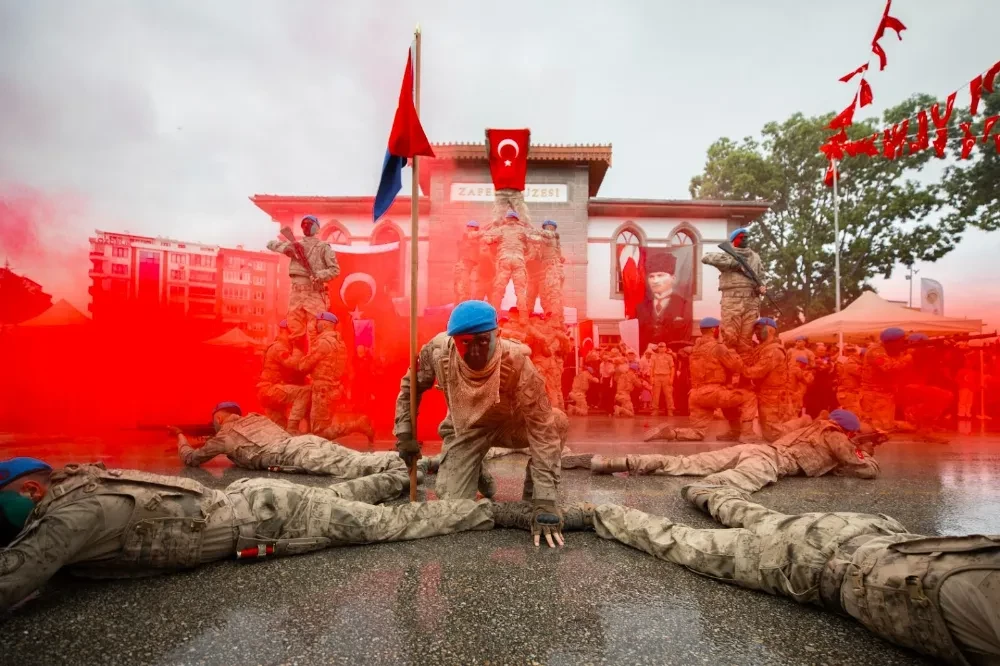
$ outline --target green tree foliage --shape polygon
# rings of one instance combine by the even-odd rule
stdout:
[[[822,182],[828,162],[818,148],[832,133],[826,128],[834,114],[810,118],[797,113],[784,122],[765,124],[760,141],[749,137],[738,143],[722,137],[709,148],[704,172],[691,180],[690,191],[695,199],[726,199],[774,202],[770,211],[752,226],[752,241],[768,270],[767,281],[787,320],[802,315],[808,320],[833,312],[835,297],[833,191]],[[953,249],[987,189],[993,190],[992,209],[996,214],[996,161],[990,162],[992,171],[977,170],[978,161],[962,169],[949,170],[950,180],[942,186],[940,169],[922,169],[935,159],[933,148],[894,160],[879,157],[848,157],[840,164],[839,205],[842,305],[850,302],[866,289],[874,276],[890,277],[896,265],[937,260]],[[848,131],[849,139],[861,139],[929,107],[935,100],[927,95],[916,95],[886,112],[882,118],[856,122]],[[952,196],[962,203],[944,224],[934,214]],[[916,134],[916,123],[911,121],[910,138]],[[959,134],[954,113],[952,135]],[[992,188],[987,181],[993,173]],[[881,135],[876,145],[881,149]]]
[[[993,136],[988,137],[986,143],[982,142],[985,119],[1000,114],[1000,76],[996,82],[997,88],[993,94],[983,98],[975,121],[970,127],[978,142],[968,160],[960,160],[963,131],[952,132],[951,152],[959,160],[947,168],[943,180],[943,188],[947,202],[944,224],[960,231],[969,225],[992,231],[1000,229],[1000,156],[995,147]],[[960,122],[969,122],[972,118],[967,108],[958,112]],[[992,128],[991,135],[1000,134],[1000,122]]]

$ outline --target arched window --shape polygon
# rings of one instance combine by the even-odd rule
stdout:
[[[336,221],[331,221],[322,227],[319,233],[320,238],[332,244],[341,245],[350,245],[351,243],[349,234],[345,227]]]
[[[372,245],[382,245],[394,243],[399,243],[397,252],[399,259],[385,274],[378,276],[379,285],[388,290],[389,294],[395,296],[401,295],[403,290],[403,268],[405,260],[404,245],[399,229],[395,224],[389,221],[384,221],[377,226],[372,235]]]
[[[698,241],[693,230],[682,226],[674,231],[669,240],[669,244],[674,250],[675,255],[678,259],[678,272],[685,271],[690,275],[691,283],[690,294],[697,295],[699,290],[698,278],[699,274]]]
[[[623,294],[623,270],[627,265],[630,258],[634,261],[637,268],[640,260],[640,248],[646,244],[644,238],[638,227],[627,224],[619,228],[611,247],[612,255],[611,267],[612,271],[612,295],[621,298]]]

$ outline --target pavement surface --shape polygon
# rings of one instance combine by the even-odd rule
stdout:
[[[60,574],[35,598],[0,621],[3,662],[26,666],[34,664],[601,664],[924,664],[932,662],[876,638],[852,620],[783,599],[722,584],[590,533],[568,533],[565,550],[534,549],[526,532],[495,529],[410,542],[333,549],[307,555],[248,564],[225,561],[188,572],[124,581],[84,581]],[[879,448],[882,477],[876,481],[832,477],[785,479],[755,495],[762,504],[789,513],[826,510],[886,513],[921,534],[1000,533],[1000,435],[955,435],[947,445],[895,440]],[[170,439],[155,433],[121,432],[86,438],[30,438],[0,435],[0,455],[34,455],[58,463],[100,460],[112,466],[182,474],[219,489],[242,476],[281,476],[238,469],[218,458],[202,469],[184,469]],[[563,471],[565,501],[618,502],[702,528],[714,524],[679,498],[679,489],[692,478],[593,476],[586,470]],[[721,443],[641,443],[651,419],[574,418],[568,445],[575,451],[620,454],[631,452],[692,453],[726,445]],[[520,499],[525,456],[509,456],[488,462],[499,486],[498,499]],[[295,476],[296,481],[313,485],[325,483],[320,477]],[[364,440],[346,439],[343,443],[364,449]],[[433,476],[421,495],[433,498]]]

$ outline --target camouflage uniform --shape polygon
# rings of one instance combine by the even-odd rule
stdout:
[[[586,416],[589,412],[587,394],[591,384],[599,383],[598,379],[585,369],[582,369],[575,377],[569,394],[570,404],[568,412],[571,415],[579,415]]]
[[[542,310],[552,314],[556,321],[561,323],[563,318],[563,305],[562,294],[564,279],[563,261],[558,232],[546,229],[531,232],[529,239],[537,243],[537,249],[540,272],[537,282],[538,297],[540,296]],[[529,308],[534,308],[534,299],[529,293],[528,302]]]
[[[695,529],[665,518],[615,505],[600,505],[595,509],[594,525],[599,537],[612,539],[717,580],[791,599],[851,616],[879,637],[953,664],[992,663],[1000,653],[995,620],[1000,604],[1000,537],[925,537],[908,533],[902,525],[888,516],[841,512],[786,515],[754,503],[734,488],[694,486],[684,488],[684,497],[729,529]],[[978,599],[969,596],[968,589],[978,592]]]
[[[676,476],[705,476],[704,484],[733,486],[748,492],[755,492],[785,476],[803,475],[812,477],[830,474],[867,479],[876,479],[880,469],[874,458],[855,446],[831,421],[819,420],[810,425],[784,435],[771,444],[746,444],[685,456],[647,455],[630,455],[626,457],[627,468],[630,473]]]
[[[479,279],[479,267],[481,259],[481,244],[482,232],[468,227],[458,245],[459,258],[455,266],[454,276],[456,304],[471,299],[479,299],[483,297],[485,291]]]
[[[225,420],[218,433],[197,449],[192,448],[183,436],[178,436],[178,454],[187,466],[199,466],[220,455],[224,455],[241,468],[327,475],[346,480],[384,472],[407,474],[406,466],[395,452],[363,454],[316,435],[305,435],[290,437],[288,433],[262,415],[252,413],[245,416]]]
[[[0,552],[0,609],[7,609],[30,595],[64,566],[78,574],[101,578],[139,576],[195,567],[200,564],[230,558],[240,551],[253,548],[252,557],[258,557],[258,548],[273,548],[273,555],[293,555],[335,546],[423,538],[474,529],[492,529],[494,509],[490,502],[463,500],[378,506],[372,504],[398,496],[404,488],[402,478],[387,473],[328,487],[309,487],[274,479],[240,479],[223,490],[212,490],[190,479],[157,475],[129,470],[106,470],[101,463],[94,465],[71,465],[53,475],[52,484],[16,540]]]
[[[899,376],[912,362],[912,358],[906,352],[894,357],[889,355],[882,343],[875,343],[868,347],[862,368],[861,393],[861,418],[876,429],[888,431],[896,429],[897,423],[895,419],[897,386]]]
[[[562,412],[552,408],[546,395],[544,381],[519,344],[499,338],[494,356],[483,372],[475,373],[464,366],[450,337],[440,333],[421,349],[418,362],[417,383],[418,405],[421,396],[436,383],[444,393],[449,412],[438,428],[443,441],[436,490],[441,499],[472,499],[478,489],[485,491],[492,480],[482,467],[483,459],[492,446],[530,450],[530,459],[526,469],[523,499],[539,502],[557,502],[561,455],[568,429],[568,420]],[[410,378],[407,373],[402,379],[396,406],[394,434],[398,437],[413,432],[409,398]]]
[[[285,241],[269,241],[266,247],[270,250],[290,257],[289,274],[291,284],[287,319],[290,337],[294,339],[306,335],[308,322],[329,309],[329,297],[327,289],[327,283],[337,277],[340,272],[335,253],[330,244],[314,236],[306,236],[297,241],[302,248],[309,263],[309,269],[299,260],[293,243]]]
[[[526,296],[526,268],[527,234],[530,229],[524,222],[513,218],[504,218],[495,223],[490,230],[484,234],[484,240],[491,244],[498,243],[496,267],[491,300],[491,304],[499,310],[508,281],[513,281],[516,302],[522,321],[530,312]]]
[[[745,390],[730,388],[728,373],[739,373],[743,367],[741,358],[711,335],[702,335],[694,344],[690,359],[691,390],[689,394],[689,406],[692,424],[690,428],[679,428],[674,432],[677,440],[702,441],[717,409],[721,409],[729,422],[731,434],[753,435],[752,425],[756,409],[753,393]],[[648,439],[656,439],[655,432]]]
[[[930,384],[930,377],[934,366],[940,364],[941,360],[934,352],[933,348],[919,348],[913,351],[914,362],[901,374],[898,401],[903,410],[904,419],[907,425],[912,425],[918,430],[925,433],[933,429],[946,410],[952,405],[955,397],[950,390]]]
[[[642,381],[633,369],[628,369],[619,376],[616,387],[614,414],[616,416],[635,417],[635,411],[631,396],[635,388],[642,386],[649,387],[648,383]]]
[[[333,414],[334,404],[342,401],[344,397],[343,384],[348,352],[338,333],[331,327],[319,334],[311,343],[309,354],[303,358],[300,367],[302,371],[310,373],[312,381],[312,406],[310,416],[310,427],[312,432],[318,432],[330,428],[333,423]]]
[[[530,331],[529,324],[524,323],[519,319],[510,319],[502,323],[499,333],[499,335],[504,338],[525,344],[529,344],[530,340]]]
[[[665,398],[667,406],[666,415],[671,417],[674,411],[673,382],[675,374],[675,364],[674,357],[669,351],[653,353],[650,363],[650,372],[652,380],[652,403],[654,416],[658,415],[662,394]]]
[[[495,199],[491,218],[497,225],[497,221],[505,218],[507,211],[513,209],[523,223],[529,226],[531,225],[531,218],[523,196],[523,191],[507,188],[495,190]]]
[[[742,371],[742,376],[754,382],[757,398],[757,412],[763,438],[770,442],[776,440],[785,432],[781,426],[793,417],[791,399],[789,392],[789,370],[785,357],[785,351],[778,338],[774,336],[756,347],[750,355]]]
[[[545,383],[546,393],[553,407],[560,410],[565,410],[562,388],[562,377],[563,361],[560,353],[561,343],[556,333],[544,323],[532,317],[527,328],[528,332],[528,343],[532,351],[531,358],[537,370],[542,376]]]
[[[788,373],[790,392],[790,403],[792,415],[797,416],[801,414],[804,406],[805,395],[809,387],[814,381],[814,375],[812,371],[807,368],[803,368],[796,360],[793,364],[789,364],[788,369]]]
[[[294,356],[289,343],[279,339],[274,341],[265,352],[262,371],[257,387],[257,394],[268,418],[281,426],[297,433],[299,424],[308,411],[311,394],[311,387],[305,384],[305,379],[299,369],[301,359],[297,352]]]
[[[721,294],[721,336],[724,343],[741,354],[750,351],[754,325],[760,315],[760,297],[756,284],[742,272],[740,265],[729,255],[723,252],[710,252],[703,256],[702,263],[715,267],[720,271],[719,288]],[[734,252],[743,258],[758,277],[763,276],[763,265],[757,253],[749,248],[734,248]]]
[[[863,413],[861,407],[860,395],[862,372],[862,365],[860,357],[856,354],[847,355],[846,360],[836,365],[837,385],[837,398],[839,407],[853,412],[860,417]]]

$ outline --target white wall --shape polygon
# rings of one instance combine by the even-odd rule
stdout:
[[[611,275],[612,253],[610,246],[614,235],[622,225],[628,223],[639,228],[643,233],[649,246],[664,246],[677,230],[682,227],[693,229],[698,237],[702,253],[718,250],[713,246],[727,238],[728,228],[726,219],[708,219],[648,218],[633,220],[622,218],[591,218],[588,225],[587,266],[587,308],[586,317],[592,319],[624,319],[624,300],[611,297]],[[693,307],[693,315],[695,320],[708,316],[719,316],[720,308],[717,270],[699,263],[700,299],[697,295]]]

